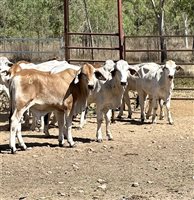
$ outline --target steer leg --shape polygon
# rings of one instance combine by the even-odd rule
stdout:
[[[40,116],[40,118],[38,122],[40,123],[37,124],[40,132],[44,133],[44,126],[45,128],[44,118],[47,116]]]
[[[87,107],[85,111],[84,109],[81,113],[80,119],[80,123],[79,127],[81,130],[86,123],[86,119],[87,109]]]
[[[69,109],[65,111],[64,116],[64,121],[66,125],[66,130],[65,134],[67,139],[67,143],[68,142],[70,147],[74,147],[75,146],[75,142],[73,141],[72,132],[72,123],[74,111],[74,106],[72,106],[71,110]]]
[[[102,134],[101,127],[103,120],[103,115],[101,111],[97,110],[97,129],[96,136],[97,142],[102,142],[103,138],[102,140]]]
[[[156,98],[154,97],[153,96],[152,102],[153,112],[152,119],[152,123],[156,123],[156,112],[158,107],[158,103]]]
[[[10,139],[9,143],[11,150],[12,154],[16,153],[16,143],[15,145],[16,141],[16,137],[17,127],[19,123],[19,121],[16,117],[15,119],[15,116],[12,116],[10,128]]]
[[[115,110],[113,108],[111,111],[111,122],[114,123],[116,122],[115,117]]]
[[[149,95],[148,104],[148,110],[146,114],[146,119],[149,119],[150,115],[151,116],[153,108],[153,104],[152,100],[153,100],[151,96],[152,95]]]
[[[33,113],[32,118],[32,123],[30,129],[33,131],[35,131],[36,125],[36,118]]]
[[[164,113],[163,109],[164,101],[161,99],[159,99],[160,113],[160,118],[158,119],[163,120],[164,118]]]
[[[73,141],[72,132],[72,123],[73,115],[70,114],[69,116],[65,118],[66,122],[66,126],[67,130],[66,128],[67,132],[66,130],[67,142],[69,143],[70,147],[74,147],[75,146],[75,142]]]
[[[122,103],[119,110],[119,114],[118,114],[117,118],[120,118],[121,119],[123,115],[124,108],[125,104],[124,97],[123,95],[122,102]]]
[[[171,124],[172,125],[174,123],[171,115],[170,108],[170,98],[166,103],[167,117],[170,125]]]
[[[127,105],[128,109],[128,118],[131,119],[132,115],[132,111],[130,97],[128,91],[124,96],[124,100]]]
[[[139,93],[139,100],[141,111],[141,122],[143,123],[145,119],[145,108],[146,94],[144,92],[140,92],[142,93]]]
[[[64,119],[65,121],[64,117],[64,113],[62,112],[56,112],[55,115],[56,113],[56,117],[58,122],[59,134],[58,136],[59,146],[62,147],[64,146],[64,138],[65,126]]]
[[[27,148],[23,140],[21,133],[21,121],[20,123],[19,121],[17,130],[16,134],[19,144],[19,146],[23,149],[21,150],[26,150]]]
[[[111,109],[109,109],[105,114],[106,128],[106,133],[108,140],[113,140],[113,138],[110,130],[111,116]]]
[[[49,121],[51,114],[52,113],[47,113],[43,118],[43,124],[42,122],[43,128],[42,126],[43,130],[42,132],[45,134],[46,137],[50,137],[49,128]]]
[[[16,108],[11,118],[10,133],[10,139],[9,143],[11,150],[12,153],[14,154],[16,151],[16,135],[17,133],[17,137],[20,144],[23,149],[26,149],[26,146],[23,141],[21,134],[21,120],[24,112],[22,110],[18,111]]]

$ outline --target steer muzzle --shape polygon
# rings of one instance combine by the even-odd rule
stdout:
[[[167,77],[171,80],[175,77],[171,75],[170,75]]]
[[[88,89],[93,90],[94,89],[94,85],[88,85]]]
[[[121,82],[122,87],[123,86],[126,86],[126,82]]]

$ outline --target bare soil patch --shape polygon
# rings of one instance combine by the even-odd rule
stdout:
[[[41,199],[50,200],[60,200],[64,199],[71,200],[160,200],[190,200],[194,199],[194,101],[172,101],[172,113],[175,123],[174,125],[169,125],[166,119],[157,121],[157,125],[148,123],[141,125],[139,119],[140,115],[139,110],[133,114],[133,120],[126,119],[127,113],[125,113],[124,119],[111,125],[114,141],[107,141],[105,134],[103,143],[95,143],[96,117],[89,117],[86,126],[81,130],[77,130],[78,125],[78,121],[74,121],[74,126],[72,131],[74,139],[78,145],[74,148],[68,148],[68,144],[63,148],[59,148],[57,139],[58,133],[57,128],[50,128],[51,138],[46,138],[42,133],[29,131],[25,127],[23,133],[24,140],[29,148],[27,151],[18,151],[16,155],[10,154],[8,143],[9,143],[9,136],[7,114],[1,112],[0,120],[0,200],[37,200]]]

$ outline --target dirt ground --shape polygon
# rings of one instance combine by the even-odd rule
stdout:
[[[46,138],[42,133],[30,131],[25,128],[23,132],[24,140],[29,149],[25,151],[19,151],[14,155],[10,154],[8,143],[9,143],[9,135],[7,118],[6,114],[0,114],[0,199],[3,200],[60,200],[64,199],[71,200],[194,200],[194,101],[177,101],[172,101],[172,113],[175,123],[174,125],[169,125],[166,119],[157,121],[157,124],[144,123],[142,126],[139,119],[140,114],[137,110],[133,115],[133,120],[126,119],[127,112],[123,119],[110,126],[114,137],[114,141],[107,141],[105,135],[103,143],[99,143],[95,142],[96,121],[95,117],[88,118],[88,122],[82,130],[78,130],[78,121],[74,121],[74,127],[72,131],[74,139],[78,145],[74,148],[68,148],[67,142],[64,148],[58,148],[57,132],[57,128],[50,128],[51,138]]]

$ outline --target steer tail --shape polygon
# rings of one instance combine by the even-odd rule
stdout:
[[[15,100],[14,96],[15,98],[15,91],[14,78],[10,80],[9,85],[10,99],[10,103],[9,101],[10,106],[9,121],[9,127],[10,129],[11,122],[11,118],[15,109],[15,102],[16,104]]]

